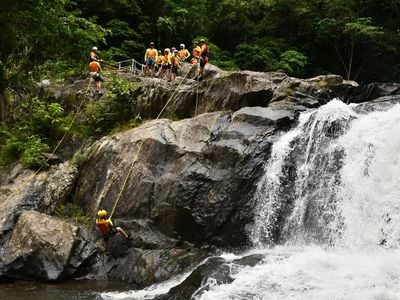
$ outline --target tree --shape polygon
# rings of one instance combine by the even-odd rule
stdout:
[[[53,61],[79,59],[87,56],[87,51],[91,45],[104,37],[105,32],[102,28],[87,20],[80,17],[66,9],[73,7],[69,0],[55,0],[51,1],[35,0],[28,1],[22,0],[3,0],[0,12],[0,55],[0,121],[7,121],[10,103],[10,93],[20,95],[28,90],[31,82],[39,78],[38,72],[39,66],[49,59]]]
[[[328,42],[334,50],[346,74],[346,79],[356,79],[363,67],[366,61],[379,54],[378,50],[382,44],[380,37],[383,35],[383,31],[381,27],[371,25],[371,18],[360,18],[346,17],[344,18],[325,18],[318,22],[319,35],[320,39]],[[358,70],[353,72],[356,53],[357,53],[358,65]]]

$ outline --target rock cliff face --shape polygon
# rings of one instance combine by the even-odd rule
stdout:
[[[271,145],[278,136],[294,124],[299,112],[317,107],[339,96],[349,102],[356,102],[399,93],[399,85],[358,86],[335,75],[323,76],[305,80],[291,78],[282,73],[236,72],[230,74],[208,65],[208,74],[203,82],[194,80],[195,70],[188,67],[183,73],[187,77],[178,79],[175,85],[156,79],[125,75],[130,80],[142,83],[141,106],[138,110],[146,111],[148,115],[156,116],[168,101],[167,112],[184,119],[177,121],[162,119],[146,122],[142,126],[100,139],[92,144],[86,161],[78,168],[67,161],[38,174],[17,166],[0,174],[0,279],[14,278],[48,280],[61,280],[67,278],[120,279],[141,287],[164,280],[183,272],[219,249],[242,248],[249,245],[248,230],[253,221],[255,184],[264,171],[264,166],[269,157]],[[132,234],[132,241],[125,241],[119,234],[110,239],[111,256],[104,256],[101,239],[96,233],[94,224],[84,227],[52,216],[57,206],[73,200],[94,220],[95,214],[99,208],[111,211],[115,205],[114,223]],[[55,96],[69,100],[80,96],[71,86],[58,91]],[[87,86],[86,81],[75,83],[74,87]]]

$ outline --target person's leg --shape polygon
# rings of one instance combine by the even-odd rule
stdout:
[[[108,243],[108,237],[104,237],[103,239],[104,241],[104,245],[105,253],[108,254],[109,254]]]
[[[95,80],[95,85],[97,93],[98,92],[100,91],[100,81],[99,80]]]
[[[118,231],[117,232],[121,234],[125,239],[129,239],[129,235],[120,227],[119,227],[114,228]]]

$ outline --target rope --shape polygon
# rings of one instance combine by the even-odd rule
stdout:
[[[197,86],[196,97],[195,112],[195,116],[197,116],[198,106],[199,90],[199,81],[197,77],[197,81],[196,86]]]
[[[139,145],[139,148],[130,166],[127,174],[122,185],[120,190],[118,194],[111,212],[109,216],[110,219],[114,213],[117,206],[121,198],[122,193],[124,190],[127,183],[129,177],[133,170],[135,163],[142,148],[144,141],[144,139],[142,139]],[[158,120],[161,116],[168,105],[175,95],[178,89],[183,82],[185,80],[191,69],[190,68],[176,88],[173,93],[167,101],[156,118],[154,120]]]

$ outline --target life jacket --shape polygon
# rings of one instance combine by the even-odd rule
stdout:
[[[148,48],[147,51],[147,57],[150,58],[148,57],[152,58],[156,58],[157,56],[157,50],[153,48],[154,49]]]
[[[96,225],[98,229],[101,233],[101,234],[105,235],[109,233],[110,232],[110,228],[108,224],[107,220],[99,219],[96,220]]]
[[[158,55],[160,56],[157,56],[156,63],[158,64],[162,64],[163,60],[163,56],[162,55]]]
[[[91,53],[90,51],[89,60],[91,61],[95,61],[99,60],[98,56],[93,50]]]
[[[204,57],[208,57],[209,55],[209,48],[205,45],[207,44],[203,44],[201,48],[200,56]]]
[[[178,52],[179,57],[185,59],[187,57],[187,53],[186,49],[183,49]]]
[[[199,57],[201,50],[202,49],[198,46],[197,46],[193,48],[192,53],[194,57]]]
[[[89,71],[92,72],[100,72],[101,68],[99,63],[97,61],[93,61],[89,63]]]
[[[171,64],[176,66],[179,65],[179,58],[178,57],[174,55],[175,56],[172,56],[171,60]]]
[[[164,54],[163,63],[164,64],[169,64],[170,60],[169,58],[169,54]]]

